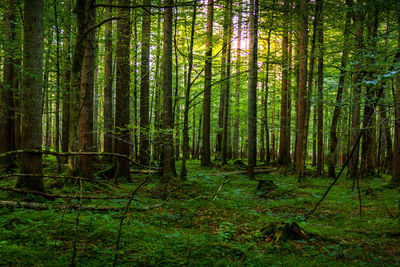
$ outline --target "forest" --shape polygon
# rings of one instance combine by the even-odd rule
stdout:
[[[0,176],[0,265],[11,266],[357,266],[400,266],[400,2],[395,0],[1,0],[0,6]]]

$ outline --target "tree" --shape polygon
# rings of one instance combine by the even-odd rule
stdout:
[[[202,145],[202,149],[201,166],[211,166],[210,140],[210,124],[211,102],[211,86],[212,64],[212,48],[213,24],[213,20],[214,0],[208,0],[207,9],[207,15],[206,38],[206,54],[205,67],[204,74],[205,72],[204,85],[204,90],[203,113],[203,126]]]
[[[13,86],[16,71],[14,67],[16,63],[15,57],[16,49],[15,37],[16,33],[16,23],[17,3],[13,0],[6,0],[6,7],[4,16],[5,28],[5,35],[4,39],[5,43],[4,48],[4,55],[5,55],[3,71],[3,84],[0,93],[0,141],[0,153],[2,153],[15,150],[16,146],[15,141],[15,121],[14,98],[14,91],[16,90]]]
[[[163,97],[163,161],[162,159],[163,167],[163,171],[162,182],[167,185],[173,175],[174,166],[173,153],[173,136],[172,132],[173,128],[172,121],[172,36],[173,16],[172,12],[173,0],[165,0],[163,32],[164,33],[163,42],[163,81],[162,85]]]
[[[346,73],[346,68],[348,59],[349,47],[349,38],[351,19],[352,13],[351,8],[352,10],[353,0],[346,0],[346,4],[348,9],[346,13],[345,26],[343,36],[343,44],[342,51],[343,51],[341,59],[340,72],[335,106],[330,129],[330,142],[329,151],[330,151],[328,163],[328,173],[329,177],[336,177],[335,170],[336,163],[338,142],[337,131],[337,127],[341,111],[342,105],[342,99]]]
[[[93,107],[94,85],[95,58],[96,54],[94,43],[95,41],[95,29],[87,33],[84,55],[80,80],[80,105],[78,131],[79,142],[78,147],[79,151],[86,152],[94,151],[93,132]],[[93,160],[92,156],[86,155],[79,155],[80,171],[84,177],[92,177],[93,173]],[[95,17],[96,13],[93,7],[87,15],[88,28],[94,27],[95,22]]]
[[[296,154],[296,173],[300,179],[304,174],[304,151],[305,153],[304,140],[307,138],[305,130],[306,116],[306,109],[307,101],[306,97],[307,81],[307,54],[308,32],[308,0],[301,0],[300,5],[300,12],[301,14],[299,23],[299,62],[298,85],[297,122],[297,131]]]
[[[189,156],[189,121],[188,123],[189,117],[190,93],[190,90],[192,85],[191,81],[191,77],[193,65],[193,54],[194,38],[196,21],[197,7],[197,3],[195,3],[193,11],[191,26],[191,33],[189,50],[188,61],[188,66],[187,81],[185,95],[184,119],[183,137],[183,141],[182,145],[183,151],[182,163],[181,172],[180,176],[182,180],[186,180],[187,177],[186,162]],[[195,123],[195,120],[192,122]],[[194,152],[194,145],[193,150]]]
[[[239,75],[237,75],[235,81],[235,115],[234,126],[233,149],[233,159],[237,159],[239,156],[239,117],[240,95],[240,91],[241,85],[240,87],[241,80]],[[242,24],[242,3],[240,2],[239,4],[237,34],[237,38],[236,61],[236,72],[240,73],[241,67],[241,46]]]
[[[118,32],[117,36],[116,67],[116,103],[118,103],[116,106],[115,122],[116,134],[115,149],[118,154],[126,155],[128,158],[130,151],[130,131],[129,129],[130,117],[130,39],[131,26],[130,19],[130,10],[120,8],[117,13],[121,19],[118,22],[117,26]],[[129,160],[126,158],[120,158],[118,160],[116,177],[124,177],[127,181],[131,182]],[[119,5],[124,5],[129,6],[131,1],[129,0],[119,0]]]
[[[257,93],[256,95],[257,87],[257,60],[258,40],[257,36],[258,32],[258,0],[252,0],[251,4],[249,22],[249,69],[248,92],[248,159],[249,177],[254,179],[254,167],[256,166],[257,150],[257,142],[256,138],[257,130]]]
[[[112,110],[113,104],[112,88],[113,78],[112,63],[113,59],[112,50],[112,39],[113,25],[111,21],[105,24],[105,42],[104,47],[105,51],[104,64],[104,76],[105,80],[104,93],[104,105],[103,109],[104,127],[104,152],[113,152],[113,114]],[[110,19],[112,16],[112,7],[106,7],[105,12],[105,19]],[[107,0],[106,4],[112,4],[112,0]],[[111,158],[107,158],[107,162],[111,160]]]
[[[324,76],[323,78],[324,70],[324,54],[323,23],[322,14],[320,14],[320,24],[317,29],[318,41],[318,100],[318,122],[317,145],[317,175],[320,176],[323,174],[324,165],[323,150],[323,88]],[[317,1],[318,9],[322,10],[323,0]]]
[[[142,23],[142,37],[141,44],[142,42],[141,53],[141,74],[140,97],[140,129],[139,160],[141,164],[146,166],[149,162],[149,157],[150,153],[149,148],[149,74],[150,70],[149,66],[150,46],[150,28],[151,24],[150,11],[145,7],[142,12],[143,12]],[[144,0],[143,4],[147,6],[151,5],[151,0]]]
[[[42,88],[43,54],[43,0],[31,0],[24,3],[24,28],[23,61],[24,70],[21,108],[22,116],[21,149],[37,149],[41,150],[42,146]],[[44,192],[44,187],[42,173],[42,154],[38,153],[23,153],[20,157],[20,168],[22,174],[31,174],[38,175],[33,177],[25,176],[19,176],[16,187]]]
[[[287,131],[287,122],[288,118],[287,114],[288,106],[288,70],[289,66],[288,65],[288,26],[289,22],[288,20],[289,0],[285,0],[284,3],[285,13],[283,25],[282,50],[282,76],[281,97],[281,101],[280,134],[279,157],[278,162],[285,165],[290,162],[290,157],[287,145],[288,144],[287,135],[286,137]]]

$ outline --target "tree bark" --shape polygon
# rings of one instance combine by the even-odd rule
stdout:
[[[212,58],[212,47],[213,25],[213,20],[214,0],[208,0],[207,9],[207,15],[206,38],[206,54],[205,67],[204,74],[205,72],[204,87],[203,115],[203,126],[202,145],[202,149],[201,166],[211,166],[210,140],[210,124],[211,102],[211,92]]]
[[[104,125],[104,139],[103,137],[104,152],[113,152],[113,133],[114,135],[113,126],[113,111],[112,113],[113,105],[113,94],[112,90],[113,76],[112,63],[113,59],[112,42],[113,22],[111,21],[106,23],[105,28],[105,39],[104,44],[105,48],[104,53],[104,92],[103,113]],[[105,7],[105,19],[110,19],[112,16],[112,7]],[[112,159],[109,157],[105,157],[106,162],[110,163]],[[105,4],[112,4],[112,0],[107,0]]]
[[[118,15],[121,19],[117,22],[118,35],[117,33],[116,70],[116,104],[115,122],[116,134],[115,149],[116,153],[122,154],[129,157],[130,151],[130,133],[129,128],[130,118],[129,113],[130,115],[130,35],[131,31],[130,14],[130,9],[118,9]],[[124,177],[128,182],[131,182],[129,161],[125,158],[119,158],[117,162],[117,169],[116,178],[120,178]],[[119,0],[119,5],[130,5],[131,1],[129,0]]]
[[[239,112],[240,96],[240,91],[241,85],[240,87],[241,80],[239,75],[238,75],[235,80],[235,117],[234,126],[233,149],[233,159],[237,159],[239,156],[239,116],[240,110]],[[241,43],[242,27],[241,29],[242,21],[242,4],[243,3],[239,2],[238,21],[238,26],[237,32],[238,30],[237,39],[236,62],[236,72],[240,74],[241,66]]]
[[[300,7],[301,17],[300,15],[299,44],[299,84],[298,88],[297,127],[296,157],[296,173],[299,177],[299,181],[304,174],[304,153],[306,148],[304,147],[306,135],[305,129],[306,117],[306,108],[307,102],[306,96],[307,84],[307,54],[308,32],[308,0],[301,0]]]
[[[286,129],[288,117],[287,118],[288,100],[288,54],[288,26],[289,22],[288,18],[289,4],[289,0],[284,1],[285,14],[283,24],[282,50],[282,73],[281,96],[281,105],[280,128],[280,134],[279,155],[278,162],[283,165],[287,165],[290,161],[289,150],[288,152],[287,142],[288,144],[286,133],[287,135],[287,129]]]
[[[165,0],[164,4],[167,6],[164,9],[164,21],[163,30],[164,34],[163,45],[163,81],[162,85],[163,97],[163,170],[162,183],[167,185],[173,175],[174,166],[171,166],[174,164],[173,145],[173,136],[172,132],[173,128],[172,121],[172,39],[173,17],[172,8],[173,4],[173,0]]]
[[[258,42],[257,33],[258,35],[258,0],[251,0],[251,5],[249,21],[249,69],[248,92],[248,165],[249,177],[254,180],[254,169],[256,165],[257,153],[257,93],[256,95],[257,87],[257,64]]]
[[[323,80],[324,68],[324,46],[323,23],[323,18],[321,13],[320,24],[318,30],[318,122],[317,145],[317,176],[323,175],[324,169],[323,145],[323,102],[323,86],[324,78]],[[322,0],[320,0],[321,10],[322,14],[322,4],[323,6]]]
[[[193,65],[193,53],[194,39],[196,19],[197,9],[197,4],[195,4],[193,11],[191,27],[191,33],[189,50],[188,59],[188,65],[187,82],[185,94],[184,120],[183,133],[183,137],[182,150],[183,148],[182,163],[180,177],[183,181],[187,179],[186,161],[189,157],[189,113],[190,97],[191,81],[191,77]],[[193,121],[193,130],[195,127],[195,121]],[[193,154],[194,156],[194,142],[193,145]],[[192,112],[195,114],[195,111]],[[193,137],[194,139],[194,134]]]
[[[95,151],[93,139],[93,107],[94,85],[95,57],[95,30],[93,30],[87,34],[84,55],[80,80],[80,111],[78,129],[78,151],[87,152]],[[79,171],[81,172],[80,176],[91,178],[93,175],[93,157],[84,155],[78,157],[79,159]],[[93,7],[88,13],[87,22],[89,27],[93,27],[96,20],[96,13]]]
[[[16,73],[14,65],[16,64],[16,37],[16,13],[17,3],[13,0],[7,0],[5,4],[5,11],[4,16],[5,28],[4,47],[3,45],[4,53],[3,80],[3,85],[0,92],[0,146],[0,153],[16,150],[15,137],[15,119],[14,98],[17,88],[14,88],[14,80],[16,77]],[[10,167],[11,161],[7,161],[6,167]]]
[[[21,149],[41,149],[42,145],[42,90],[41,86],[42,82],[43,56],[43,0],[31,0],[24,3],[24,36],[23,63],[24,71],[21,109],[22,115]],[[42,154],[23,153],[20,157],[20,165],[21,173],[28,174],[38,174],[38,177],[19,176],[16,186],[18,188],[26,188],[30,190],[34,190],[44,192],[44,187],[42,173]]]
[[[150,70],[149,65],[150,41],[150,25],[151,27],[150,11],[147,9],[143,9],[142,26],[142,31],[141,64],[141,77],[140,100],[140,131],[139,162],[143,165],[148,165],[150,156],[149,145],[149,74]],[[152,0],[144,0],[143,3],[145,5],[150,5]]]

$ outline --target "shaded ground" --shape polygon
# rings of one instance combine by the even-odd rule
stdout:
[[[118,265],[123,266],[228,266],[309,266],[400,265],[400,220],[394,217],[398,215],[399,194],[397,190],[384,187],[387,183],[385,177],[361,181],[361,191],[363,204],[362,217],[359,216],[359,206],[357,189],[352,192],[352,181],[341,178],[314,215],[304,222],[304,216],[316,203],[332,180],[325,178],[309,178],[299,186],[296,177],[283,177],[278,172],[257,175],[255,179],[271,179],[278,187],[268,194],[269,198],[262,198],[256,191],[258,181],[251,181],[244,175],[231,174],[232,168],[223,173],[221,169],[201,169],[198,161],[190,161],[188,181],[174,189],[174,194],[165,204],[161,197],[162,188],[157,184],[156,179],[137,194],[123,226]],[[34,210],[1,208],[0,213],[0,264],[30,264],[51,266],[70,265],[74,241],[76,245],[76,263],[81,266],[112,265],[120,220],[123,211],[112,211],[99,213],[84,211],[80,213],[78,225],[76,211]],[[307,235],[305,240],[279,240],[263,235],[260,229],[272,222],[297,222]],[[133,185],[121,184],[121,189],[91,184],[83,187],[99,196],[129,194],[146,176],[138,174]],[[37,196],[27,195],[22,197],[13,193],[0,192],[0,200],[12,200],[31,201],[49,204],[54,203]],[[123,207],[128,200],[84,200],[84,204]],[[60,190],[51,189],[52,193],[67,194],[80,188],[76,186]],[[2,186],[13,185],[15,180],[0,181]],[[63,205],[66,201],[57,198],[56,203]],[[52,164],[46,167],[48,172],[52,171]],[[47,181],[47,185],[54,182]]]

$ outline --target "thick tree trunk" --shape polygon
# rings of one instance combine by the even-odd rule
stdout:
[[[21,149],[37,149],[41,150],[42,146],[42,90],[41,86],[42,82],[43,54],[43,0],[31,0],[24,3],[24,42],[23,65],[24,69],[21,112],[23,116],[22,120],[21,143]],[[18,188],[26,188],[30,190],[34,190],[44,192],[44,187],[42,173],[42,154],[28,153],[23,153],[20,157],[20,168],[22,174],[39,174],[35,177],[23,176],[19,176],[16,186]]]
[[[113,78],[112,63],[113,59],[112,44],[112,40],[113,24],[110,20],[105,26],[104,57],[104,97],[103,108],[104,130],[104,137],[103,142],[104,148],[104,152],[113,152],[113,137],[114,133],[113,128],[113,96],[112,88]],[[112,17],[112,7],[106,7],[105,12],[105,19],[108,19]],[[105,160],[109,163],[111,162],[112,158],[106,156]],[[106,4],[111,4],[113,0],[107,0]]]
[[[140,101],[140,133],[139,160],[140,164],[144,165],[148,165],[150,156],[149,145],[149,75],[150,69],[149,64],[150,42],[150,25],[151,27],[150,11],[147,9],[143,9],[142,28],[142,34],[141,61],[141,78]],[[151,0],[144,0],[143,3],[145,5],[151,5]]]
[[[76,2],[74,11],[77,17],[77,33],[73,55],[72,62],[70,89],[69,100],[70,98],[69,116],[69,135],[68,142],[69,140],[68,148],[69,152],[78,152],[78,127],[80,111],[80,94],[81,74],[87,35],[86,31],[88,28],[88,15],[91,8],[92,1],[78,0]],[[69,172],[73,175],[78,175],[78,163],[76,155],[73,155],[68,158]]]
[[[85,51],[82,66],[80,89],[80,109],[78,129],[78,135],[79,139],[78,146],[78,151],[86,152],[90,152],[94,151],[93,134],[93,107],[94,85],[95,57],[95,29],[87,34],[85,47]],[[81,176],[91,178],[93,174],[93,156],[83,155],[78,157],[79,161]],[[96,14],[95,9],[90,9],[87,19],[88,27],[93,27],[95,23],[96,17],[95,19]]]
[[[297,127],[296,157],[296,173],[299,177],[299,180],[304,174],[304,154],[307,147],[304,147],[306,136],[305,126],[306,120],[307,98],[306,94],[307,86],[307,54],[308,32],[308,0],[301,0],[300,7],[300,14],[301,12],[300,20],[299,39],[300,37],[299,46],[299,84],[298,88]]]
[[[203,113],[203,126],[202,145],[202,149],[201,166],[211,166],[210,139],[210,123],[211,101],[211,86],[212,64],[212,47],[213,25],[213,18],[214,0],[208,0],[207,9],[207,15],[206,38],[206,52],[205,69],[204,90]]]
[[[337,127],[341,111],[343,90],[345,81],[347,61],[348,61],[349,45],[349,38],[351,19],[352,12],[351,9],[353,4],[353,0],[345,0],[348,7],[348,10],[346,14],[346,17],[344,33],[344,38],[342,52],[343,50],[341,61],[340,73],[337,92],[336,101],[334,112],[332,119],[330,131],[330,141],[328,165],[328,173],[329,177],[336,177],[335,169],[337,157],[338,146]]]
[[[130,151],[130,133],[129,128],[130,118],[129,113],[130,115],[130,35],[131,31],[130,14],[130,9],[118,9],[118,15],[121,19],[118,22],[117,26],[118,32],[117,36],[116,67],[116,103],[115,124],[116,131],[115,152],[129,157]],[[131,182],[129,161],[128,158],[119,158],[118,160],[116,177],[119,178],[124,177],[129,182]],[[129,0],[119,0],[119,5],[130,5],[131,1]]]
[[[258,32],[258,0],[251,0],[251,5],[249,21],[249,69],[248,92],[248,163],[249,177],[254,179],[254,169],[256,165],[257,153],[257,93],[256,95],[257,87],[257,62],[258,40],[257,36]]]

